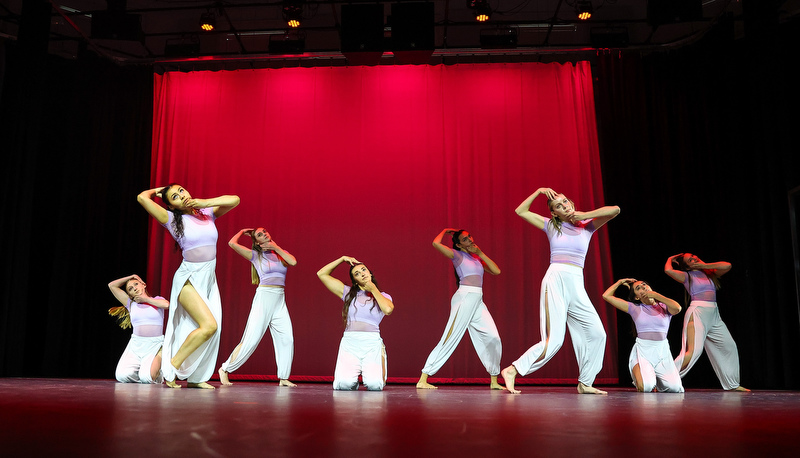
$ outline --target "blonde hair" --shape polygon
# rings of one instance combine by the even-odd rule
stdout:
[[[117,306],[109,309],[108,314],[117,318],[117,324],[123,329],[132,328],[130,313],[126,307],[122,306]]]
[[[551,227],[555,229],[560,237],[562,234],[562,222],[558,216],[552,214],[553,211],[551,205],[554,199],[548,199],[547,202],[548,209],[551,211],[551,218],[548,223]],[[568,201],[572,202],[569,198]]]

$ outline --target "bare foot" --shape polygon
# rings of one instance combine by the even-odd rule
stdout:
[[[281,379],[279,382],[279,386],[296,387],[297,385],[293,383],[286,379]]]
[[[228,372],[224,371],[221,367],[218,371],[221,383],[224,386],[231,386],[234,384],[229,380],[228,376]]]
[[[728,391],[743,392],[750,392],[751,390],[741,386],[740,386]]]
[[[210,389],[215,389],[215,387],[211,385],[206,382],[201,382],[199,383],[189,383],[188,382],[187,387],[191,388]]]
[[[168,381],[168,380],[164,382],[169,388],[182,388],[181,384],[180,386],[176,381]]]
[[[607,395],[607,392],[602,390],[597,389],[591,386],[584,385],[584,384],[579,382],[577,389],[580,394],[590,394],[603,395]]]
[[[427,382],[425,382],[420,380],[416,385],[417,390],[418,389],[437,389],[439,388]]]
[[[505,381],[506,389],[512,394],[519,394],[522,392],[515,389],[515,378],[518,373],[515,367],[511,365],[501,371],[501,375]]]
[[[503,386],[499,384],[497,378],[499,376],[491,376],[490,386],[490,390],[506,390],[506,387]]]

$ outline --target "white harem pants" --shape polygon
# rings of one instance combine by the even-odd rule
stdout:
[[[737,347],[727,327],[720,317],[716,302],[702,301],[691,301],[684,317],[684,323],[682,335],[682,349],[680,354],[675,358],[674,363],[679,371],[681,377],[684,377],[702,355],[704,348],[707,353],[713,368],[722,386],[726,390],[738,388],[740,384],[740,373],[738,353]],[[687,327],[691,319],[693,321],[694,331],[694,351],[686,367],[681,370],[687,351]]]
[[[634,366],[639,365],[640,373],[642,378],[643,392],[650,393],[655,388],[660,392],[667,392],[680,393],[684,392],[680,376],[676,368],[671,355],[669,345],[667,340],[658,341],[641,339],[637,337],[629,358],[629,370],[632,378],[634,378],[633,372]]]
[[[606,335],[601,321],[585,290],[582,268],[568,264],[552,263],[549,267],[542,282],[540,294],[540,327],[541,341],[528,349],[520,358],[512,363],[521,376],[527,375],[544,366],[559,350],[563,343],[567,329],[569,330],[579,368],[579,382],[587,386],[591,386],[602,365],[606,341]],[[549,339],[547,334],[548,314],[550,332]]]
[[[238,369],[246,362],[256,349],[268,328],[271,334],[275,353],[278,379],[284,380],[289,378],[293,359],[294,347],[292,325],[285,299],[284,288],[261,286],[257,288],[241,342],[237,348],[225,363],[221,365],[222,370],[230,373]]]
[[[164,336],[145,337],[132,335],[118,363],[115,375],[118,382],[125,383],[134,383],[159,384],[163,382],[160,370],[155,380],[152,379],[151,372],[151,367],[158,352],[163,346]]]
[[[358,376],[362,375],[362,381],[368,390],[379,391],[383,389],[386,383],[387,373],[387,359],[384,344],[378,332],[368,332],[346,331],[341,340],[335,369],[333,386],[334,390],[358,390]]]
[[[468,329],[473,345],[482,363],[489,374],[496,377],[500,372],[500,363],[502,351],[502,346],[498,330],[492,317],[482,299],[482,288],[473,286],[459,286],[451,300],[451,309],[447,324],[442,338],[430,354],[422,370],[423,374],[432,375],[438,372],[455,350]]]

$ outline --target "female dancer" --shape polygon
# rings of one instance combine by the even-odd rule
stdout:
[[[655,389],[660,392],[684,392],[680,376],[674,364],[667,339],[667,333],[672,316],[680,312],[681,308],[677,302],[656,292],[645,281],[638,281],[632,278],[619,279],[603,293],[604,300],[620,310],[631,315],[637,331],[637,338],[629,358],[629,370],[638,392],[651,392]],[[614,293],[623,283],[629,287],[628,301],[615,297]]]
[[[576,211],[571,200],[549,188],[539,188],[516,208],[516,213],[534,226],[545,231],[550,243],[550,266],[542,282],[540,297],[540,330],[542,340],[529,349],[516,361],[501,372],[508,390],[515,395],[521,392],[513,388],[517,374],[527,375],[540,368],[550,360],[561,347],[568,326],[579,366],[578,392],[582,394],[607,394],[591,386],[602,365],[606,335],[599,317],[587,295],[583,283],[583,266],[591,236],[594,232],[619,214],[620,210],[618,206],[605,206],[589,212]],[[545,194],[551,214],[551,219],[529,211],[532,203],[541,194]]]
[[[712,367],[725,390],[750,391],[739,385],[740,378],[738,352],[737,347],[727,327],[720,317],[716,302],[716,290],[720,288],[718,278],[731,270],[731,264],[726,262],[705,263],[691,253],[683,253],[669,257],[664,266],[665,273],[675,280],[683,284],[690,298],[690,303],[684,318],[684,324],[682,336],[682,351],[674,361],[681,377],[685,376],[702,354],[704,347],[708,354]]]
[[[118,317],[120,327],[124,329],[132,327],[133,331],[131,338],[116,367],[116,380],[122,383],[162,383],[163,379],[161,375],[161,349],[164,341],[163,332],[164,309],[169,309],[169,301],[160,296],[152,297],[148,294],[145,283],[139,276],[134,274],[112,281],[107,285],[114,296],[122,305],[109,309],[109,314]]]
[[[452,260],[459,286],[451,301],[451,312],[442,338],[428,357],[416,387],[424,389],[433,389],[438,388],[427,382],[428,377],[436,373],[450,357],[463,337],[468,329],[471,339],[481,361],[491,377],[490,389],[506,389],[497,383],[497,377],[500,371],[500,362],[502,347],[498,331],[492,317],[482,299],[482,284],[484,269],[494,275],[500,274],[500,269],[474,242],[472,237],[467,231],[448,228],[439,233],[433,242],[433,246],[446,257]],[[453,250],[442,244],[443,236],[448,233],[452,233]]]
[[[394,305],[390,295],[379,290],[374,277],[367,267],[352,257],[342,256],[321,268],[316,274],[329,291],[344,301],[342,315],[345,331],[340,344],[334,376],[334,390],[357,390],[359,373],[367,390],[382,390],[386,383],[387,365],[385,347],[380,336],[379,325],[384,316],[389,315],[394,311]],[[346,286],[339,280],[331,276],[332,271],[343,261],[351,265],[349,271],[351,286]]]
[[[162,371],[167,385],[172,388],[179,388],[175,378],[187,379],[189,387],[213,389],[207,382],[213,373],[219,346],[219,327],[221,320],[221,303],[215,274],[217,230],[213,221],[237,206],[240,201],[238,196],[226,195],[210,199],[194,199],[181,185],[171,184],[163,188],[150,189],[139,194],[138,201],[150,215],[169,231],[182,251],[183,261],[174,276],[171,293],[171,305],[164,341]],[[165,209],[152,199],[156,196],[160,197],[170,210]]]
[[[252,284],[258,285],[242,340],[218,371],[222,385],[232,385],[227,375],[242,366],[253,353],[269,327],[273,340],[280,386],[297,386],[288,380],[294,353],[292,326],[285,300],[284,291],[285,280],[288,266],[295,266],[297,262],[295,257],[278,246],[264,228],[254,229],[242,229],[228,241],[228,245],[237,253],[251,262],[251,274]],[[243,235],[251,236],[251,249],[239,244],[238,239]]]

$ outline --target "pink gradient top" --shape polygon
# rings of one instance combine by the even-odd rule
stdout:
[[[591,237],[595,230],[592,220],[585,221],[581,222],[576,226],[566,222],[562,222],[562,231],[561,235],[551,223],[551,219],[546,219],[544,229],[550,243],[550,263],[564,263],[584,267],[585,259]]]

